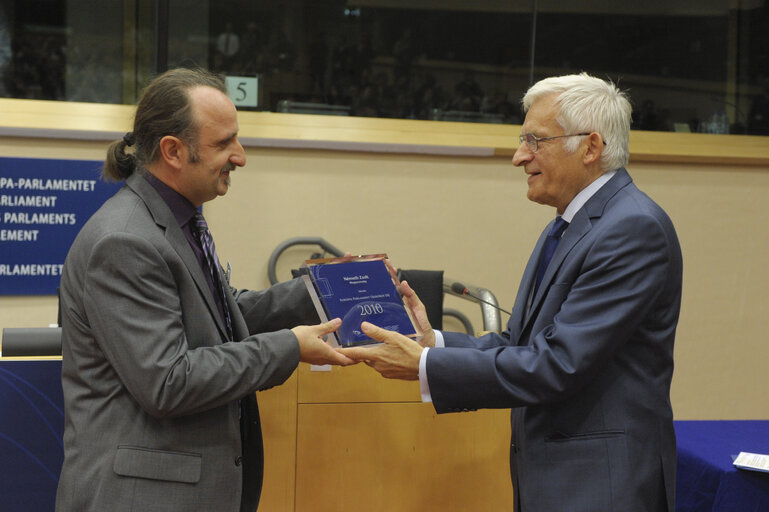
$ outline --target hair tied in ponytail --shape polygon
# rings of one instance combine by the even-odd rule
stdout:
[[[135,138],[133,132],[128,132],[124,135],[123,140],[126,146],[132,146],[135,142]]]

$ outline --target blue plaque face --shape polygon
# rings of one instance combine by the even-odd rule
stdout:
[[[384,262],[384,255],[306,261],[305,281],[323,322],[337,317],[342,320],[342,325],[335,334],[336,340],[340,346],[346,347],[376,343],[361,331],[361,322],[366,321],[382,328],[412,337],[416,336],[415,328]]]

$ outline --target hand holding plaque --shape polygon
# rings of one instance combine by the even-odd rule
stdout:
[[[360,324],[365,321],[385,329],[399,333],[413,339],[418,335],[414,324],[385,262],[387,256],[383,254],[362,256],[307,260],[303,266],[303,278],[322,322],[335,318],[342,318],[342,326],[332,335],[337,346],[348,347],[378,343],[363,332]]]

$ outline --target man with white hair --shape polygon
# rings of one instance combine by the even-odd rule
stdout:
[[[422,304],[405,281],[400,287],[423,335],[419,344],[392,332],[364,323],[366,333],[385,344],[342,350],[347,356],[364,361],[388,378],[420,379],[424,401],[431,401],[438,413],[491,408],[512,408],[511,472],[517,512],[674,511],[676,453],[670,392],[673,369],[674,338],[680,310],[683,260],[674,227],[666,213],[634,184],[627,170],[631,107],[627,97],[611,83],[583,74],[544,79],[531,87],[522,100],[526,116],[513,162],[528,175],[528,199],[556,208],[556,219],[545,228],[525,269],[506,331],[475,338],[464,334],[432,331]]]

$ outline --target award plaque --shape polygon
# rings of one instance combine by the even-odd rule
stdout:
[[[333,334],[334,340],[338,346],[347,347],[379,343],[369,338],[361,329],[361,322],[366,321],[380,327],[413,338],[417,336],[415,327],[384,261],[387,257],[384,253],[375,255],[307,260],[302,267],[302,276],[309,291],[322,322],[335,318],[341,318],[342,326]]]

